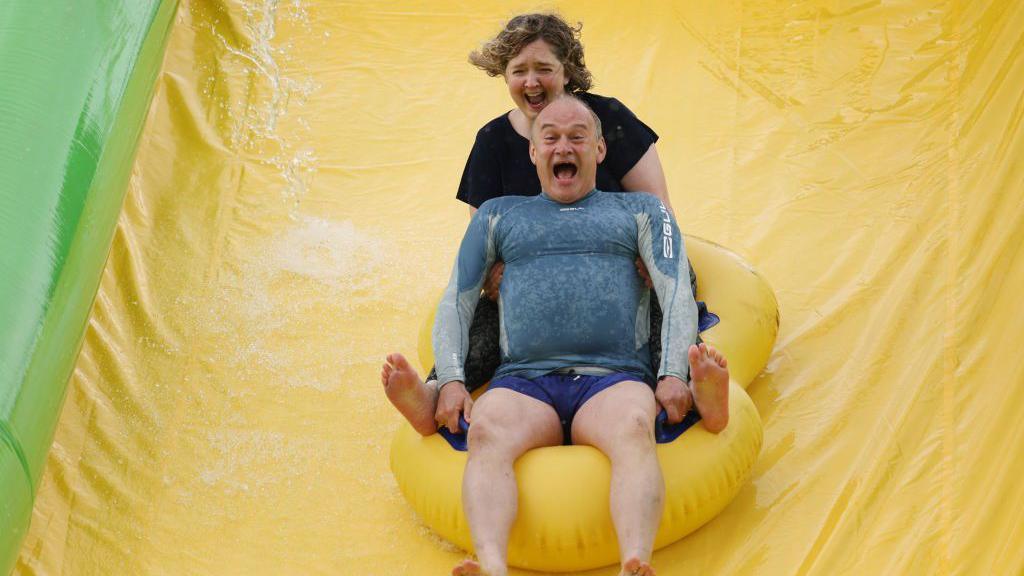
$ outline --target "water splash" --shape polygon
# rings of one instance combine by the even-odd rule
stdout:
[[[285,22],[299,26],[311,33],[310,17],[304,4],[298,0],[243,1],[240,5],[241,24],[247,43],[232,42],[218,29],[216,19],[211,25],[214,36],[227,54],[221,61],[227,67],[238,67],[228,71],[234,76],[247,78],[249,84],[243,111],[231,110],[228,140],[232,148],[257,152],[260,163],[273,167],[284,181],[280,197],[289,204],[289,217],[295,218],[317,172],[318,156],[306,137],[310,130],[310,124],[301,114],[307,100],[321,87],[309,73],[294,73],[293,59],[294,45],[276,42],[278,24]],[[289,116],[294,119],[299,129],[282,128],[283,120]]]
[[[245,386],[301,387],[326,392],[341,388],[340,375],[349,367],[377,361],[377,352],[359,347],[357,335],[348,331],[349,319],[382,313],[378,285],[386,273],[387,263],[396,260],[398,247],[371,234],[349,221],[334,221],[299,214],[295,225],[256,243],[243,259],[224,271],[205,292],[205,300],[182,297],[176,304],[188,310],[194,332],[210,344],[203,350],[212,364],[231,367],[240,391],[251,390]],[[399,296],[403,301],[413,296]]]

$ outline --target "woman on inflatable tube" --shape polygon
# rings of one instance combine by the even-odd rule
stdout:
[[[471,214],[487,199],[507,195],[539,195],[540,183],[528,153],[530,123],[547,104],[567,91],[584,100],[601,119],[607,148],[606,158],[598,167],[596,188],[606,191],[640,191],[654,194],[672,211],[663,170],[656,148],[657,135],[618,100],[589,93],[593,78],[585,65],[583,47],[579,38],[582,25],[573,28],[558,15],[533,13],[512,17],[497,36],[469,55],[470,62],[491,76],[503,76],[516,108],[488,122],[479,130],[464,170],[456,197],[469,205]],[[382,381],[389,399],[422,436],[437,432],[438,423],[459,434],[459,416],[471,422],[472,399],[470,393],[489,381],[499,363],[497,291],[503,266],[499,261],[491,271],[485,289],[486,295],[475,310],[466,364],[466,386],[446,386],[439,400],[433,369],[424,383],[401,354],[390,354],[382,370]],[[694,404],[688,387],[658,389],[656,399],[666,413],[668,424],[680,423]],[[652,293],[651,348],[652,365],[659,365],[661,312]],[[696,294],[696,279],[691,266],[691,290]]]

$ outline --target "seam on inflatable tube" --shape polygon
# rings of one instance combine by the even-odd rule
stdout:
[[[18,441],[11,428],[6,421],[0,420],[0,438],[4,443],[8,445],[17,457],[20,464],[29,492],[30,498],[34,503],[35,495],[35,489],[30,471],[28,460],[20,442]]]

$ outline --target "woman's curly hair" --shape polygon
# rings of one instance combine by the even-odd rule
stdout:
[[[573,28],[557,14],[532,13],[520,15],[511,19],[497,36],[482,45],[480,49],[472,52],[469,56],[469,61],[492,77],[504,75],[508,62],[517,56],[525,46],[538,39],[543,39],[550,47],[563,66],[568,83],[566,87],[566,92],[575,93],[588,90],[592,84],[592,76],[584,62],[584,51],[580,40],[581,22]]]

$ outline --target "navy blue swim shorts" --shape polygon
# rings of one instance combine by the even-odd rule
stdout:
[[[563,428],[563,444],[571,444],[571,433],[573,418],[586,401],[601,391],[621,382],[630,380],[643,382],[643,378],[635,374],[623,373],[615,373],[599,376],[581,374],[563,371],[542,376],[531,380],[515,376],[507,376],[494,379],[489,386],[489,390],[504,388],[523,394],[546,403],[555,409]]]

